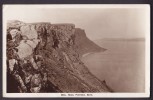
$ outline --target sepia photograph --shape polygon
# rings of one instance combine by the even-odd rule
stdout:
[[[9,5],[3,5],[3,71],[3,97],[75,97],[73,98],[82,97],[105,97],[109,98],[114,97],[150,97],[150,6],[146,4],[136,4],[132,5],[128,4],[117,5],[105,4],[86,4],[82,5],[76,4],[67,5],[62,4],[58,5],[53,4],[43,5],[22,5],[20,4],[16,5],[11,4]]]

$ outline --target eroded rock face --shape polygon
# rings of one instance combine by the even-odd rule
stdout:
[[[25,36],[29,39],[37,39],[38,37],[37,31],[35,30],[35,26],[33,25],[23,25],[25,26],[21,26],[20,30],[21,30],[23,36]]]
[[[80,32],[79,33],[73,24],[58,24],[42,23],[38,23],[28,24],[21,22],[17,21],[13,21],[8,23],[7,42],[7,53],[8,79],[11,75],[15,81],[19,84],[15,87],[18,92],[35,92],[33,93],[42,92],[98,92],[112,92],[106,85],[106,84],[97,79],[86,67],[81,61],[79,57],[83,54],[89,52],[85,49],[89,49],[95,51],[95,48],[101,50],[101,48],[88,41],[87,37],[83,35],[79,36]],[[86,46],[84,49],[84,42],[82,46],[81,44],[84,40],[88,45],[92,45],[94,48]],[[12,35],[12,30],[16,30],[18,34]],[[79,38],[79,37],[82,39],[79,43]],[[9,81],[7,86],[9,87]],[[10,91],[8,87],[8,93]],[[11,61],[11,66],[9,65]],[[15,65],[15,61],[17,62]]]
[[[35,40],[21,40],[19,46],[15,47],[18,49],[18,54],[20,58],[25,58],[33,54],[34,50],[38,44],[39,42],[39,40],[37,39],[33,39]]]
[[[78,53],[82,55],[89,52],[95,52],[104,51],[107,49],[103,48],[102,48],[98,46],[93,42],[86,37],[85,30],[78,28],[76,28],[75,31],[75,39],[74,37],[75,44],[77,47],[77,49],[76,49]]]

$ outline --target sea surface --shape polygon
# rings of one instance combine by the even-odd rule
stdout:
[[[111,87],[115,92],[135,92],[144,92],[145,88],[145,41],[141,40],[142,41],[126,40],[127,41],[121,40],[98,40],[100,41],[95,41],[96,44],[102,47],[107,49],[107,50],[103,52],[93,53],[89,53],[82,57],[82,60],[84,63],[93,74],[98,78],[103,81],[104,80],[106,81],[107,85]]]

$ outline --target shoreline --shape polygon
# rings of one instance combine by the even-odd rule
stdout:
[[[91,52],[86,53],[81,56],[81,58],[83,58],[92,54],[102,52],[104,52],[108,49],[105,49],[103,50]]]
[[[94,52],[91,52],[83,54],[81,58],[83,58],[91,54],[96,53]]]

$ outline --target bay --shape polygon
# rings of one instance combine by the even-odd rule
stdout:
[[[145,41],[130,41],[119,40],[115,41],[107,40],[99,40],[94,42],[101,47],[108,49],[105,52],[89,53],[82,57],[82,60],[84,63],[93,74],[98,78],[103,81],[104,80],[106,81],[107,85],[111,87],[115,92],[139,92],[144,92],[145,90]]]

